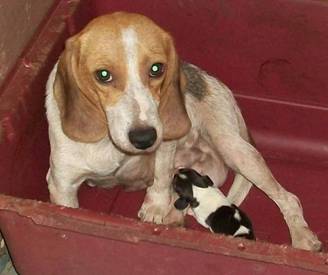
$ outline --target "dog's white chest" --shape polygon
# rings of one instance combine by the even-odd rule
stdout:
[[[86,164],[91,171],[100,176],[107,176],[113,175],[120,166],[125,156],[124,154],[115,149],[114,145],[107,139],[102,141],[95,145],[91,148],[86,147],[85,154],[85,160]]]
[[[85,160],[90,171],[86,178],[93,180],[95,185],[98,185],[106,187],[110,187],[119,183],[127,186],[136,185],[136,187],[149,183],[153,178],[154,159],[152,155],[141,155],[129,156],[122,153],[115,148],[111,148],[115,145],[106,144],[100,145],[95,149],[94,147],[91,153],[85,156]]]

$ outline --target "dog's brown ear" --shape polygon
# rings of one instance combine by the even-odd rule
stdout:
[[[171,140],[180,138],[187,134],[190,130],[191,124],[190,120],[186,111],[184,100],[181,87],[183,74],[180,68],[180,64],[175,48],[173,40],[169,34],[165,38],[167,49],[168,59],[166,75],[163,83],[161,89],[160,101],[159,110],[160,118],[163,125],[163,140]]]
[[[84,74],[79,70],[80,52],[80,43],[77,37],[73,37],[66,41],[66,46],[64,51],[60,57],[54,84],[54,95],[59,108],[61,120],[62,128],[65,134],[70,138],[76,141],[83,142],[94,142],[98,141],[106,135],[107,131],[106,118],[96,94],[85,82],[88,77],[84,77],[79,74]],[[79,79],[84,78],[83,84]]]

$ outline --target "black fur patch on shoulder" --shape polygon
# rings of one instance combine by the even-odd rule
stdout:
[[[247,234],[240,234],[234,237],[242,237],[247,239],[254,240],[255,238],[254,233],[251,222],[244,212],[242,212],[239,208],[234,205],[230,206],[223,206],[219,208],[214,212],[209,215],[205,222],[209,225],[213,232],[217,233],[221,233],[227,235],[234,235],[236,231],[241,227],[239,226],[244,226],[251,231]],[[234,216],[237,210],[241,218],[239,222]]]
[[[207,91],[207,86],[206,82],[198,69],[194,68],[194,67],[187,63],[183,62],[182,65],[182,69],[186,77],[187,83],[185,92],[192,94],[193,96],[199,100],[202,100],[205,95],[206,95]]]
[[[218,233],[222,233],[228,235],[232,235],[237,231],[240,226],[240,223],[234,218],[235,210],[233,207],[227,206],[222,206],[219,208],[214,212],[209,215],[205,222],[209,225],[213,232]]]

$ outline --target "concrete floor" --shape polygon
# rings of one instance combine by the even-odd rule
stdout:
[[[17,275],[17,273],[14,268],[12,264],[12,262],[8,253],[8,251],[5,243],[0,233],[0,275]]]
[[[8,261],[4,268],[0,274],[1,275],[18,275],[18,274],[15,270],[13,266],[11,261]]]

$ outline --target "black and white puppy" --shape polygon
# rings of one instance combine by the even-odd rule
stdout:
[[[250,219],[236,206],[230,203],[221,191],[217,188],[213,187],[213,183],[209,177],[201,175],[193,169],[183,168],[178,171],[173,180],[173,187],[179,197],[174,204],[178,210],[183,210],[190,206],[192,210],[191,213],[199,223],[210,230],[215,233],[220,233],[237,237],[243,237],[247,239],[255,239],[254,233]]]

